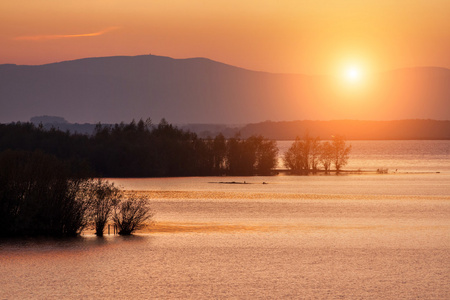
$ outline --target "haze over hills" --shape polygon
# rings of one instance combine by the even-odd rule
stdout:
[[[150,117],[156,123],[163,117],[172,123],[248,124],[268,120],[274,121],[355,119],[360,120],[429,119],[450,120],[450,69],[427,67],[403,69],[378,74],[368,79],[365,88],[351,90],[334,78],[322,76],[310,76],[294,74],[277,74],[247,70],[202,58],[180,59],[149,55],[143,56],[90,58],[36,66],[0,65],[0,122],[27,121],[32,117],[42,115],[60,116],[73,123],[112,123]]]
[[[276,122],[268,121],[257,123],[253,123],[240,126],[233,126],[217,124],[175,124],[178,128],[195,133],[201,138],[211,138],[221,134],[228,138],[238,135],[242,138],[248,138],[253,135],[261,135],[268,139],[277,140],[293,140],[297,137],[304,137],[308,135],[312,137],[318,137],[321,139],[331,139],[332,136],[339,135],[349,140],[450,140],[450,120],[428,120],[419,119],[415,120],[375,121],[347,120],[321,121],[288,121]],[[63,131],[90,135],[95,133],[96,124],[73,124],[60,117],[48,116],[32,117],[30,122],[37,126],[42,126],[44,130],[49,130],[53,128]],[[101,124],[107,126],[116,126],[113,124]]]
[[[299,136],[301,138],[307,135],[324,139],[330,139],[336,135],[340,135],[349,140],[450,140],[450,120],[411,120],[377,121],[345,120],[336,120],[334,121],[302,121],[280,122],[264,122],[247,125],[239,129],[241,136],[246,138],[252,135],[262,135],[266,138],[280,140],[292,140]]]

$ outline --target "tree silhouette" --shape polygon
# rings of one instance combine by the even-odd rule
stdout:
[[[256,145],[256,156],[255,169],[255,173],[259,175],[271,175],[274,167],[276,166],[277,162],[278,149],[275,141],[265,139],[261,136],[256,136],[253,141]]]
[[[331,145],[331,147],[333,155],[333,162],[335,166],[336,172],[338,173],[341,171],[342,167],[346,165],[348,161],[350,150],[351,152],[351,145],[347,146],[346,145],[344,138],[341,136],[334,136]]]
[[[290,169],[293,173],[298,174],[309,174],[309,158],[310,142],[310,138],[308,137],[301,139],[298,136],[291,146],[285,154],[284,159],[285,166]]]
[[[51,236],[73,236],[79,234],[87,224],[86,214],[89,206],[85,195],[87,180],[75,174],[71,174],[69,163],[59,160],[53,156],[37,151],[32,152],[8,150],[0,153],[0,236],[34,236],[38,235]]]
[[[270,141],[260,136],[254,136],[242,140],[239,135],[227,140],[221,133],[213,139],[201,139],[194,133],[182,130],[170,124],[164,118],[156,127],[148,120],[133,121],[128,124],[123,123],[111,125],[97,124],[91,136],[86,135],[72,134],[55,129],[45,130],[30,123],[0,124],[0,152],[8,149],[32,151],[39,150],[63,160],[71,161],[70,166],[73,172],[86,172],[91,171],[91,176],[102,177],[159,177],[184,176],[239,175],[250,175],[261,174],[268,175],[276,164],[277,147],[275,141]]]
[[[130,235],[136,230],[140,229],[144,224],[144,222],[152,217],[152,214],[145,199],[139,199],[132,197],[121,201],[115,208],[113,219],[114,222],[117,226],[119,231],[117,232],[121,235]]]
[[[341,171],[342,167],[346,165],[348,160],[351,149],[351,146],[346,146],[344,138],[340,136],[333,137],[332,141],[321,142],[318,137],[312,138],[307,134],[302,140],[298,136],[291,146],[284,155],[284,160],[285,166],[295,174],[308,174],[311,172],[316,173],[320,163],[324,168],[325,172],[329,171],[333,163],[338,174]]]
[[[89,214],[95,229],[95,234],[98,236],[103,236],[103,232],[109,218],[110,218],[115,206],[117,206],[122,195],[119,189],[115,187],[113,183],[111,184],[107,181],[97,179],[89,182],[88,199],[90,208],[89,210]]]
[[[319,160],[322,165],[323,166],[326,173],[330,170],[333,159],[333,149],[331,143],[328,141],[325,142],[321,144],[321,149],[319,157]]]

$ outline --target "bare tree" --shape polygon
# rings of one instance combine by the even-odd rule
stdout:
[[[106,224],[111,215],[114,208],[118,203],[121,199],[122,195],[119,189],[115,187],[113,183],[99,179],[98,179],[91,182],[89,191],[90,197],[90,209],[92,221],[96,230],[95,234],[98,236],[103,236],[103,232]]]
[[[121,235],[129,235],[143,226],[145,221],[151,218],[153,215],[151,212],[146,199],[136,199],[133,195],[129,198],[121,201],[115,208],[113,219],[118,228],[118,233]]]

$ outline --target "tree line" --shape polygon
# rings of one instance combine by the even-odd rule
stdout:
[[[194,133],[177,128],[163,119],[159,124],[155,125],[149,119],[127,124],[103,125],[97,124],[92,135],[80,134],[61,131],[54,128],[47,130],[40,126],[36,126],[31,123],[22,123],[0,124],[0,152],[7,150],[41,151],[65,161],[69,161],[72,173],[88,173],[92,176],[101,177],[161,177],[184,176],[215,176],[228,175],[235,176],[270,175],[277,165],[278,149],[275,141],[259,136],[254,136],[244,139],[237,134],[227,140],[221,133],[213,138],[200,138]],[[306,134],[303,138],[297,137],[289,149],[283,156],[284,165],[295,174],[304,174],[315,173],[322,168],[327,173],[333,165],[338,173],[347,163],[351,147],[346,145],[343,136],[334,136],[331,141],[321,141]]]
[[[276,165],[278,150],[275,141],[268,140],[260,136],[253,136],[244,140],[237,135],[229,139],[220,134],[213,138],[200,138],[194,133],[182,130],[168,123],[163,119],[159,124],[153,125],[150,120],[110,125],[104,125],[98,124],[93,135],[87,135],[65,132],[54,129],[46,130],[41,126],[36,126],[30,123],[0,124],[0,152],[9,149],[31,151],[39,150],[45,153],[53,155],[60,159],[70,161],[75,173],[90,170],[95,176],[110,177],[160,177],[185,176],[253,175],[269,175]]]

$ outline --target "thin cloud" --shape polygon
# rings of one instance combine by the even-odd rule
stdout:
[[[86,37],[90,37],[99,36],[114,30],[116,30],[120,27],[114,26],[116,27],[109,27],[103,30],[97,32],[81,34],[61,35],[43,35],[27,36],[23,36],[15,37],[14,40],[23,41],[40,41],[51,40],[60,39],[71,38]]]

